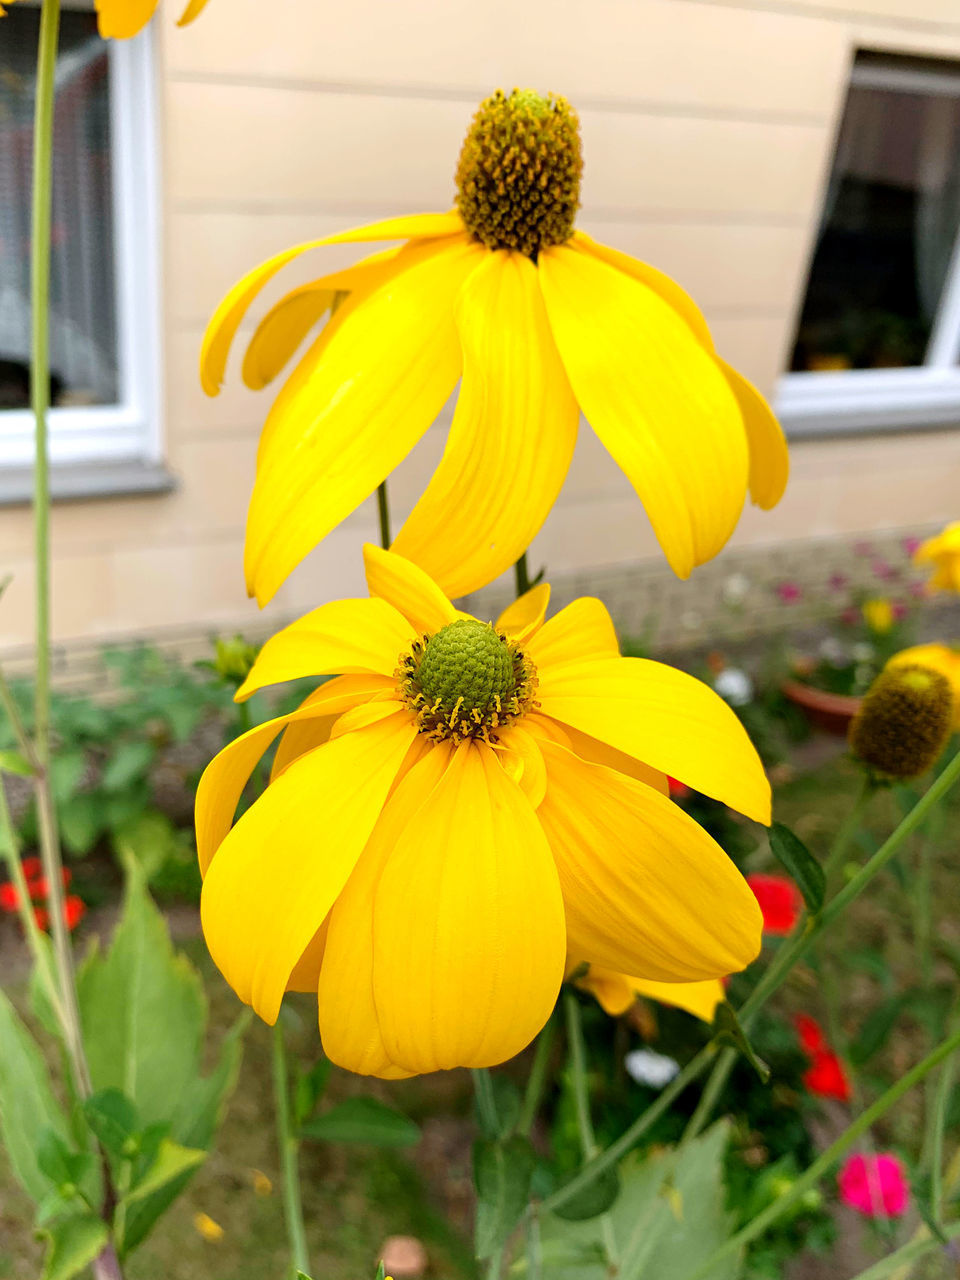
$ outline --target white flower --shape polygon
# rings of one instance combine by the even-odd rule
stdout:
[[[624,1063],[627,1072],[635,1082],[656,1089],[662,1089],[678,1075],[680,1069],[679,1065],[674,1059],[646,1048],[631,1051],[625,1056]]]
[[[868,642],[860,642],[853,646],[852,651],[852,655],[855,662],[862,663],[866,663],[870,662],[875,658],[876,654],[874,646]]]
[[[823,639],[819,647],[820,654],[824,660],[836,667],[845,666],[847,659],[846,648],[836,636],[828,636]]]
[[[721,590],[722,597],[726,603],[733,605],[741,604],[749,593],[751,585],[750,580],[742,573],[734,573],[726,579]]]
[[[742,706],[747,704],[752,700],[754,691],[751,679],[742,669],[729,667],[722,670],[718,673],[714,681],[714,687],[717,693],[732,706]]]

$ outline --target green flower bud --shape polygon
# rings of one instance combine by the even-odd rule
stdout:
[[[947,742],[951,729],[953,702],[950,684],[942,674],[928,667],[912,665],[886,668],[873,682],[850,726],[849,742],[855,756],[882,780],[917,778],[926,772],[937,760]]]

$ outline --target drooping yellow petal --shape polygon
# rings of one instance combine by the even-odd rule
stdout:
[[[682,579],[725,546],[737,522],[746,496],[748,473],[747,441],[737,402],[717,364],[681,316],[651,288],[579,248],[561,244],[540,252],[539,274],[551,326],[570,382],[588,421],[637,491],[671,567]]]
[[[539,671],[538,697],[543,714],[565,723],[728,805],[759,822],[770,824],[771,791],[761,761],[740,721],[724,700],[705,684],[690,675],[660,663],[638,658],[596,658]]]
[[[718,361],[738,402],[747,436],[750,460],[749,485],[752,502],[765,510],[773,508],[783,496],[789,477],[789,452],[784,434],[779,422],[763,396],[746,378],[726,362],[718,357]]]
[[[285,990],[293,992],[316,993],[318,987],[320,970],[325,947],[330,916],[328,916],[308,944],[291,973]]]
[[[373,978],[374,936],[374,896],[384,866],[396,844],[430,796],[449,761],[452,749],[448,743],[439,743],[428,752],[406,773],[387,803],[362,854],[329,917],[328,939],[319,981],[319,1023],[324,1052],[336,1065],[359,1074],[392,1078],[411,1074],[391,1061],[383,1042],[374,999]]]
[[[463,377],[445,453],[428,486],[395,539],[394,550],[422,565],[450,597],[466,594],[490,582],[518,559],[539,531],[558,494],[568,470],[576,439],[579,411],[550,331],[534,264],[520,253],[490,252],[463,286],[456,307],[457,326],[463,353]]]
[[[306,676],[339,673],[370,673],[389,676],[395,671],[399,655],[416,639],[416,633],[397,610],[384,600],[372,598],[333,601],[320,606],[272,636],[261,649],[247,678],[236,694],[236,701],[244,701],[261,688]]]
[[[652,787],[665,796],[670,795],[669,782],[666,775],[641,761],[598,740],[570,726],[565,727],[571,750],[582,759],[591,763],[602,764]],[[300,726],[293,726],[287,733],[303,731]]]
[[[158,0],[96,0],[95,6],[98,17],[98,30],[102,38],[124,39],[133,37],[149,22],[158,4]]]
[[[527,591],[507,606],[499,616],[496,623],[496,629],[516,640],[518,644],[523,644],[542,625],[550,599],[551,589],[549,583],[541,582]]]
[[[201,898],[201,920],[210,955],[241,1000],[251,1005],[266,1022],[274,1022],[290,976],[345,884],[375,824],[398,769],[416,731],[408,715],[399,715],[328,743],[296,760],[259,798],[225,837],[208,869]]]
[[[186,26],[199,16],[207,4],[208,0],[189,0],[189,1],[177,23],[178,26]]]
[[[630,979],[636,991],[640,996],[677,1007],[708,1023],[713,1023],[717,1008],[725,999],[724,985],[718,978],[692,983],[666,983],[637,979]]]
[[[562,977],[565,952],[563,909],[556,873],[543,833],[526,798],[504,771],[491,748],[474,743],[461,745],[430,797],[401,835],[381,875],[375,898],[374,992],[383,1040],[391,1060],[417,1072],[464,1066],[490,1066],[514,1056],[534,1038],[553,1008]]]
[[[552,617],[528,642],[527,649],[538,670],[596,656],[619,657],[619,643],[613,623],[606,608],[599,599],[581,596]]]
[[[201,347],[200,376],[204,391],[211,396],[218,394],[222,382],[229,350],[238,329],[252,302],[265,286],[283,267],[310,250],[335,244],[369,240],[414,240],[455,235],[464,229],[457,214],[427,214],[392,219],[349,230],[294,246],[277,254],[255,267],[231,288],[218,305],[208,324]],[[320,278],[325,287],[350,289],[350,283],[329,283],[339,277],[348,279],[349,270]],[[103,0],[104,3],[120,3],[120,0]]]
[[[280,732],[284,730],[284,736],[301,729],[308,735],[318,735],[311,745],[317,745],[329,735],[329,727],[342,712],[379,692],[379,677],[363,676],[345,676],[329,681],[316,691],[294,712],[271,720],[249,730],[222,749],[206,768],[198,784],[195,807],[196,836],[201,874],[205,873],[218,847],[230,828],[242,793],[257,763]],[[320,738],[321,726],[327,729]]]
[[[656,791],[603,766],[587,764],[562,747],[540,743],[547,771],[547,794],[537,813],[556,860],[564,898],[570,951],[604,967],[661,981],[697,981],[738,971],[751,962],[761,948],[762,918],[756,899],[736,867],[714,840],[683,810]]]
[[[418,634],[431,634],[457,619],[458,613],[442,591],[422,568],[402,556],[367,543],[363,549],[366,578],[371,596],[382,598],[398,610]]]
[[[461,359],[453,318],[454,297],[486,251],[464,239],[454,238],[405,249],[411,264],[352,307],[348,300],[309,350],[281,390],[267,421],[248,518],[245,557],[248,590],[264,605],[297,563],[333,528],[351,513],[408,453],[440,411],[459,375]]]

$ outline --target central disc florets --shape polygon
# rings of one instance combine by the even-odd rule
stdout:
[[[551,95],[545,98],[531,90],[514,90],[508,95],[499,89],[479,106],[462,148],[457,171],[457,206],[468,230],[489,249],[514,249],[534,259],[541,247],[565,242],[573,232],[583,168],[578,117],[565,99]]]
[[[450,737],[458,742],[473,737],[496,742],[496,731],[534,706],[535,673],[532,664],[515,643],[488,624],[464,617],[415,642],[409,654],[403,657],[397,674],[403,700],[416,713],[419,729],[437,740]]]

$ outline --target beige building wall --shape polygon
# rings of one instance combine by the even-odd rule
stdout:
[[[755,0],[487,0],[212,0],[202,18],[184,31],[173,26],[177,5],[165,3],[154,30],[162,128],[164,378],[163,439],[177,489],[165,495],[57,504],[54,517],[54,622],[57,639],[101,638],[176,628],[266,628],[331,596],[361,590],[360,543],[375,536],[374,504],[368,502],[300,567],[262,616],[246,598],[242,578],[243,526],[258,433],[270,400],[242,389],[235,359],[220,397],[206,400],[197,384],[197,354],[204,323],[224,290],[251,265],[294,242],[394,213],[448,208],[458,147],[477,101],[496,87],[531,86],[568,95],[581,113],[586,163],[581,225],[594,235],[673,274],[703,305],[721,353],[771,393],[789,350],[852,59],[858,47],[960,57],[960,4],[953,0]],[[937,522],[959,515],[960,430],[795,442],[791,485],[775,512],[745,511],[734,547]],[[586,426],[564,494],[533,549],[554,575],[632,564],[659,554],[640,504]],[[29,511],[0,510],[2,562],[15,578],[0,609],[0,647],[28,641],[32,603]],[[391,483],[397,525],[421,488],[444,443],[441,421]],[[351,258],[352,250],[330,249],[310,254],[264,293],[256,314],[288,288]]]

